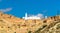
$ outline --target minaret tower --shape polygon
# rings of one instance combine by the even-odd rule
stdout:
[[[27,17],[27,13],[25,13],[25,17]]]
[[[26,12],[25,14],[25,19],[26,21],[28,16]]]

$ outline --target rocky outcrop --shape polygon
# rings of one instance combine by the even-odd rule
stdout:
[[[57,26],[59,22],[60,24],[60,16],[57,16],[49,17],[46,19],[41,20],[39,19],[40,20],[34,19],[36,20],[29,19],[31,20],[25,20],[21,18],[16,17],[11,15],[5,14],[0,12],[0,33],[51,33],[49,32],[53,30],[51,30],[53,26],[54,30],[56,25]],[[60,31],[59,29],[56,30],[59,30]],[[57,27],[56,26],[56,28],[57,28]],[[54,32],[53,31],[53,33],[54,33]]]

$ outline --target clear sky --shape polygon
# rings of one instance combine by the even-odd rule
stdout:
[[[8,12],[5,13],[11,14],[15,16],[20,17],[24,16],[25,12],[27,12],[29,14],[35,14],[35,15],[39,13],[41,13],[48,16],[52,16],[56,15],[57,11],[60,11],[60,0],[0,0],[0,9],[11,8],[12,8],[12,10]],[[45,13],[44,14],[44,12],[45,12]]]

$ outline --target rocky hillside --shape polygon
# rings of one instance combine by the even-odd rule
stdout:
[[[60,16],[56,16],[50,17],[46,19],[40,20],[25,20],[21,18],[17,18],[17,17],[6,14],[5,14],[1,12],[0,13],[0,33],[60,33]]]

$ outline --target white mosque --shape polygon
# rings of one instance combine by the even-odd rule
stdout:
[[[47,18],[47,16],[43,16],[43,14],[31,15],[27,15],[29,14],[25,13],[25,17],[21,17],[26,20],[31,19],[42,19]]]

